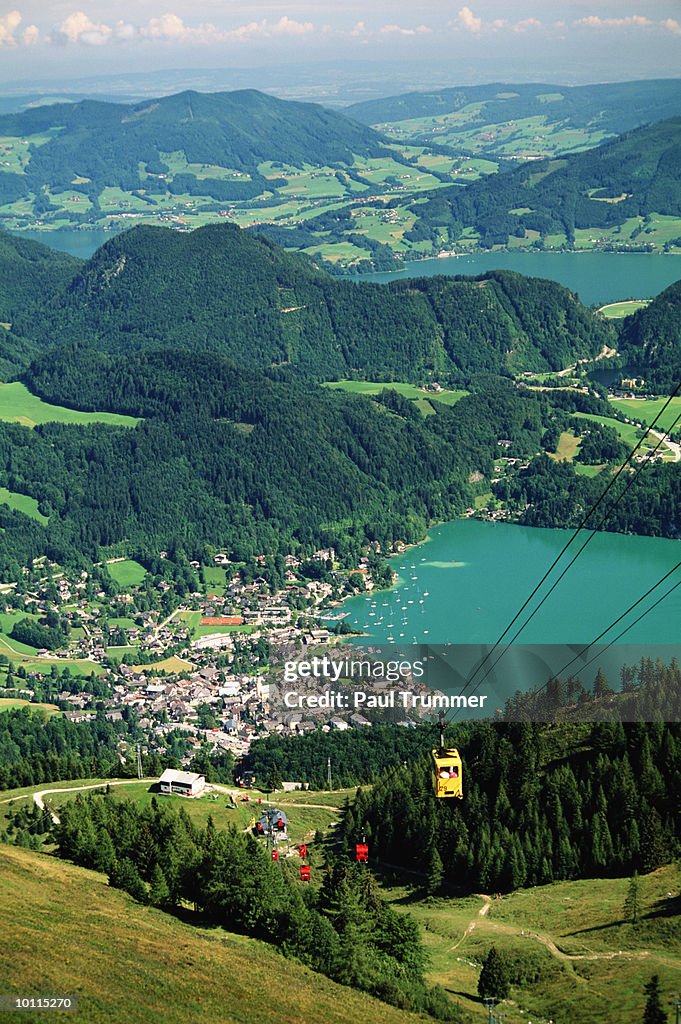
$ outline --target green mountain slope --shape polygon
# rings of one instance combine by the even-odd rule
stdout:
[[[129,352],[161,347],[223,354],[248,367],[294,366],[327,379],[353,375],[377,379],[411,379],[450,372],[465,376],[481,371],[560,369],[575,358],[596,354],[613,336],[612,327],[586,310],[569,291],[554,283],[526,278],[510,272],[492,272],[477,278],[432,278],[385,285],[345,283],[319,272],[310,262],[291,255],[272,243],[225,224],[208,226],[188,234],[141,226],[111,240],[84,265],[59,300],[49,304],[41,319],[18,320],[22,332],[44,347],[55,342],[78,342],[100,351]]]
[[[619,347],[625,360],[630,364],[638,367],[645,378],[654,381],[657,386],[668,388],[675,386],[681,378],[681,282],[676,282],[655,298],[649,305],[623,320],[620,327]]]
[[[319,105],[280,100],[252,89],[229,93],[205,94],[190,91],[129,106],[86,100],[78,103],[50,105],[0,117],[0,135],[7,137],[38,136],[20,173],[0,175],[0,185],[5,199],[49,188],[53,193],[69,188],[96,199],[103,186],[116,186],[125,190],[136,190],[144,183],[149,189],[148,172],[164,187],[170,170],[163,155],[181,151],[189,164],[207,165],[201,176],[201,195],[216,193],[216,199],[245,198],[259,194],[266,184],[256,168],[264,161],[278,161],[300,166],[308,164],[353,163],[355,154],[374,157],[383,149],[377,133]],[[225,180],[223,174],[211,179],[211,166],[239,171],[246,179]],[[184,172],[182,192],[198,188],[196,173]]]
[[[28,361],[35,352],[35,347],[25,338],[20,337],[14,325],[17,318],[23,318],[24,322],[30,323],[36,303],[50,303],[55,294],[64,289],[78,269],[80,261],[63,253],[56,252],[38,243],[12,235],[0,229],[0,379],[5,379]]]
[[[647,123],[671,117],[681,112],[681,83],[677,80],[654,80],[574,86],[547,84],[490,84],[411,93],[355,104],[347,108],[347,113],[360,122],[380,127],[391,135],[426,143],[433,142],[491,155],[516,157],[520,151],[565,152],[594,145],[606,137],[617,135]]]
[[[482,180],[462,189],[444,188],[413,209],[419,220],[410,235],[414,240],[445,237],[454,243],[466,228],[472,228],[484,246],[509,243],[509,237],[561,240],[573,245],[580,230],[609,236],[615,242],[619,231],[622,242],[647,242],[645,218],[656,213],[681,219],[681,116],[632,131],[594,149],[555,160],[527,162],[513,171]],[[623,229],[629,220],[629,232]]]
[[[0,925],[9,968],[1,973],[0,990],[4,995],[40,996],[60,993],[78,997],[80,1007],[67,1015],[76,1024],[130,1024],[162,1020],[166,1024],[213,1022],[274,1024],[310,1021],[343,1024],[350,1018],[393,1024],[421,1019],[336,984],[277,954],[263,943],[215,929],[192,927],[162,912],[140,906],[119,891],[110,888],[102,875],[14,847],[0,847]]]
[[[64,288],[76,272],[80,264],[78,259],[31,241],[0,230],[0,321],[10,322],[25,306],[41,298],[49,301],[56,292]]]

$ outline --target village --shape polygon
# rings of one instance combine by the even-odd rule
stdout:
[[[43,558],[24,570],[24,582],[0,587],[0,697],[51,702],[72,722],[84,722],[100,712],[109,723],[131,723],[144,737],[143,754],[173,755],[181,768],[189,766],[199,750],[240,760],[247,754],[254,739],[272,734],[300,736],[315,730],[370,728],[373,722],[352,705],[331,714],[323,701],[294,708],[285,700],[285,666],[317,652],[347,660],[348,647],[341,647],[341,634],[348,632],[338,607],[344,596],[386,584],[385,562],[377,560],[375,548],[360,559],[356,569],[338,568],[333,548],[318,549],[306,563],[291,555],[282,560],[283,586],[275,586],[266,556],[256,557],[254,566],[235,566],[224,552],[214,555],[212,568],[189,562],[184,576],[195,581],[197,587],[178,598],[178,588],[157,570],[172,567],[167,552],[161,551],[151,571],[132,559],[119,558],[73,574]],[[379,690],[415,683],[407,669],[394,682],[377,682]],[[63,638],[58,646],[30,647],[48,635]],[[310,694],[319,683],[308,680]]]

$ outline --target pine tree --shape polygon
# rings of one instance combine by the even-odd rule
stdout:
[[[160,866],[156,864],[152,871],[150,883],[149,900],[153,906],[163,906],[169,901],[169,888],[164,874]]]
[[[510,968],[506,957],[498,951],[496,947],[492,945],[483,963],[478,983],[478,992],[481,998],[491,997],[498,1000],[507,998],[510,991]]]
[[[631,878],[623,908],[624,917],[632,924],[637,924],[640,917],[640,888],[638,872],[635,871]]]
[[[647,997],[645,1010],[643,1017],[643,1024],[667,1024],[667,1015],[662,1008],[660,987],[658,975],[653,975],[650,981],[643,987]]]
[[[668,859],[668,851],[665,839],[661,820],[657,811],[653,809],[648,812],[642,824],[640,846],[640,859],[642,872],[647,873],[665,864]]]
[[[433,845],[430,851],[427,869],[426,889],[429,895],[435,894],[441,889],[444,878],[444,866],[440,855],[435,845]]]

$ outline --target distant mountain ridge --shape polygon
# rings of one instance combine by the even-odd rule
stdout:
[[[52,137],[32,147],[24,172],[0,174],[1,201],[46,188],[73,189],[95,198],[105,185],[128,190],[138,189],[144,180],[147,190],[150,179],[141,176],[141,167],[158,176],[168,171],[162,155],[181,150],[189,164],[206,165],[209,169],[200,180],[209,191],[216,181],[228,196],[224,178],[210,179],[210,167],[230,168],[253,178],[250,190],[244,190],[245,182],[231,182],[234,199],[260,194],[266,182],[257,171],[260,164],[271,160],[295,165],[352,164],[355,154],[367,157],[376,156],[382,151],[382,140],[375,131],[317,104],[285,101],[254,90],[207,94],[191,91],[130,105],[88,100],[72,103],[47,105],[0,117],[0,135],[16,137],[50,133]]]
[[[609,135],[617,135],[646,123],[661,120],[681,113],[681,79],[660,79],[654,80],[570,86],[547,83],[528,84],[502,83],[455,87],[431,91],[417,91],[354,104],[346,108],[347,114],[368,126],[425,117],[435,117],[459,111],[471,104],[480,104],[479,111],[471,113],[471,121],[481,124],[498,124],[539,115],[553,121],[564,121],[568,126],[600,128]]]

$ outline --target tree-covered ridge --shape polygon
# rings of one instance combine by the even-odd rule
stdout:
[[[0,135],[21,138],[48,133],[53,137],[32,148],[24,172],[0,174],[0,195],[4,203],[32,192],[40,195],[46,186],[52,191],[75,190],[96,200],[104,186],[114,186],[131,192],[150,182],[139,170],[143,166],[164,184],[169,171],[162,154],[181,151],[188,163],[231,169],[247,176],[247,180],[201,177],[201,193],[223,200],[251,198],[269,186],[257,169],[262,162],[274,161],[300,167],[307,165],[353,164],[355,155],[378,156],[383,150],[382,140],[373,130],[316,104],[281,100],[251,89],[233,92],[206,94],[191,91],[130,105],[87,100],[71,104],[47,105],[0,117]],[[197,186],[196,174],[184,174],[182,185]]]
[[[73,723],[61,715],[47,717],[31,708],[18,708],[0,713],[0,790],[15,788],[64,779],[117,776],[123,771],[119,754],[121,740],[133,736],[133,728],[125,721],[114,723],[107,721],[102,712],[86,723]]]
[[[471,116],[471,121],[480,125],[505,123],[539,115],[563,122],[570,127],[598,127],[610,134],[619,134],[643,124],[673,116],[681,110],[681,84],[674,79],[569,86],[544,83],[531,84],[499,83],[408,93],[376,100],[363,101],[347,107],[347,113],[360,122],[371,125],[439,115],[458,111],[470,104],[482,104],[482,108]]]
[[[541,237],[562,233],[570,244],[574,243],[575,231],[580,228],[607,229],[624,223],[629,218],[654,213],[681,216],[681,117],[675,117],[633,130],[586,152],[568,155],[560,159],[528,162],[512,171],[478,181],[463,189],[456,187],[442,189],[412,208],[419,219],[409,236],[416,240],[437,236],[437,228],[444,228],[453,242],[459,237],[465,227],[473,226],[480,235],[481,245],[507,244],[509,236],[524,237],[526,230],[537,231]]]
[[[661,293],[646,307],[623,319],[620,327],[618,347],[626,363],[640,368],[645,378],[656,386],[669,390],[681,380],[681,282],[676,282]]]
[[[658,722],[561,727],[562,749],[556,753],[556,739],[542,726],[526,723],[501,726],[487,724],[471,727],[459,746],[464,762],[465,798],[460,805],[434,799],[429,757],[389,775],[371,791],[362,791],[344,816],[343,833],[347,842],[365,831],[375,857],[427,874],[439,858],[446,878],[482,891],[507,890],[572,878],[651,871],[677,857],[680,822],[677,795],[681,786],[681,731],[678,724]]]
[[[384,550],[398,539],[411,542],[423,537],[429,521],[457,516],[473,499],[471,473],[492,476],[497,437],[511,438],[523,452],[538,448],[548,414],[547,399],[534,395],[520,396],[510,383],[463,399],[453,409],[443,406],[436,415],[422,419],[410,403],[394,403],[391,392],[372,401],[296,380],[280,381],[258,372],[240,370],[216,356],[161,352],[115,357],[74,347],[44,358],[28,375],[32,386],[61,402],[140,410],[145,419],[135,430],[93,426],[86,429],[48,423],[30,432],[19,426],[0,424],[0,481],[11,489],[37,498],[50,525],[30,524],[31,545],[42,543],[61,565],[80,554],[97,560],[102,548],[124,543],[129,551],[156,552],[178,541],[190,557],[204,558],[206,544],[228,549],[240,561],[256,554],[298,551],[307,556],[322,544],[332,544],[343,559],[369,540],[378,540]],[[0,533],[0,566],[17,569],[18,556]]]
[[[464,378],[479,371],[556,370],[579,357],[594,355],[614,338],[612,327],[583,307],[572,293],[558,284],[497,270],[474,278],[426,278],[385,285],[346,283],[323,274],[307,260],[287,253],[271,242],[222,223],[184,234],[161,228],[138,227],[107,242],[77,273],[59,299],[46,304],[41,316],[18,318],[16,329],[43,347],[75,340],[104,351],[129,352],[147,348],[169,347],[197,352],[217,351],[250,368],[292,365],[320,377],[356,376],[382,380],[413,379],[453,372]]]

